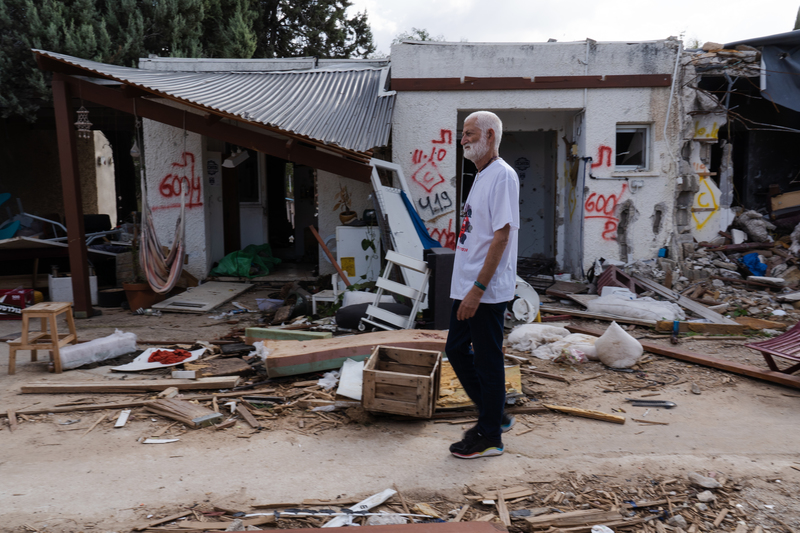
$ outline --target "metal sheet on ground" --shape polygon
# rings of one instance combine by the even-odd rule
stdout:
[[[209,281],[197,287],[190,288],[185,292],[152,306],[155,309],[171,312],[203,314],[209,312],[245,292],[254,286],[253,284]]]

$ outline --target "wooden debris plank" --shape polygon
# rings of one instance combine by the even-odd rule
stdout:
[[[177,387],[170,387],[158,393],[158,398],[172,398],[177,395],[179,391]]]
[[[642,423],[654,425],[669,425],[669,423],[650,420],[640,419],[636,419],[632,418],[631,420],[638,423]]]
[[[575,310],[561,307],[541,305],[539,309],[543,313],[550,313],[560,315],[569,315],[574,317],[583,318],[596,319],[608,321],[614,321],[621,323],[632,324],[647,327],[653,327],[657,321],[653,320],[638,319],[602,313],[590,313],[585,311]]]
[[[701,317],[707,319],[716,324],[723,324],[734,325],[737,323],[721,315],[692,300],[645,277],[634,273],[632,276],[635,281],[648,289],[653,291],[672,302],[674,302]]]
[[[520,370],[526,373],[539,377],[543,378],[550,379],[562,382],[569,383],[568,379],[561,376],[545,372],[530,369],[522,368]]]
[[[183,364],[186,370],[195,370],[199,376],[204,377],[233,376],[242,374],[251,371],[252,367],[240,357],[227,357],[225,358],[219,358],[208,361],[196,361]]]
[[[194,521],[183,521],[179,523],[179,529],[184,531],[188,530],[207,531],[205,530],[220,531],[224,531],[231,525],[231,521],[210,521],[206,522]],[[245,527],[250,526],[257,526],[267,524],[275,523],[275,519],[274,516],[262,516],[249,519],[242,520]]]
[[[453,520],[453,522],[459,522],[463,519],[470,507],[470,503],[465,503],[461,508]]]
[[[260,429],[262,426],[246,406],[241,403],[237,405],[236,412],[239,413],[250,426],[255,429]]]
[[[594,509],[583,510],[537,516],[538,517],[526,517],[525,520],[533,527],[538,528],[579,526],[602,524],[611,521],[619,521],[622,517],[619,511],[609,511]]]
[[[599,411],[577,408],[551,405],[547,404],[543,404],[546,408],[577,416],[594,419],[621,424],[625,424],[625,417],[606,413]]]
[[[511,526],[511,521],[507,507],[505,498],[504,494],[502,490],[498,490],[497,493],[498,496],[497,501],[498,514],[502,523],[507,527]]]
[[[266,362],[268,377],[290,376],[340,368],[347,358],[359,361],[367,359],[377,345],[381,345],[422,350],[443,351],[447,337],[447,331],[429,330],[395,330],[361,334],[352,336],[345,336],[329,339],[321,339],[306,341],[277,341],[269,340],[261,341],[270,352]]]
[[[332,332],[318,332],[304,331],[295,329],[283,328],[265,328],[254,327],[245,329],[245,335],[246,343],[249,339],[248,345],[257,340],[263,340],[267,339],[274,340],[303,340],[324,339],[333,338]]]
[[[719,324],[701,323],[681,321],[679,324],[679,332],[684,333],[689,332],[704,333],[718,335],[742,335],[749,329],[746,325],[738,324]],[[666,332],[673,332],[673,321],[657,321],[655,331]]]
[[[719,527],[719,526],[725,518],[729,512],[729,509],[722,509],[719,513],[715,519],[713,523],[713,527],[715,528]]]
[[[168,516],[164,518],[151,522],[147,525],[134,528],[134,531],[141,531],[169,522],[182,518],[189,515],[193,514],[192,511],[186,511],[184,512]]]
[[[668,357],[735,373],[795,388],[800,388],[800,376],[791,375],[711,357],[707,355],[671,347],[664,346],[644,341],[640,341],[645,351]],[[601,336],[602,332],[583,327],[570,325],[566,328],[573,333],[581,333],[590,335]]]
[[[193,287],[180,294],[153,305],[152,307],[163,311],[198,314],[205,314],[220,306],[252,288],[254,284],[244,283],[233,283],[210,281],[197,287]]]
[[[7,416],[8,420],[9,428],[11,432],[15,431],[17,428],[17,420],[16,415],[14,410],[8,408],[7,412]]]
[[[127,409],[121,411],[119,416],[114,426],[116,428],[120,428],[125,426],[131,413],[131,409]]]
[[[233,376],[231,377],[217,377],[188,380],[165,379],[159,380],[125,380],[86,382],[68,382],[62,383],[40,382],[30,383],[22,386],[21,393],[26,394],[71,393],[134,393],[152,391],[162,391],[174,386],[180,390],[227,389],[235,387],[239,377]]]
[[[169,399],[160,399],[149,402],[144,406],[146,410],[181,422],[192,428],[199,427],[205,425],[210,425],[222,418],[221,413],[216,413],[207,408],[179,399],[171,398]]]
[[[746,326],[751,329],[771,329],[782,330],[788,328],[786,323],[750,317],[737,317],[735,320],[738,324]]]
[[[144,406],[145,401],[135,401],[131,402],[114,403],[102,404],[77,404],[68,406],[32,409],[23,409],[15,412],[18,414],[33,415],[51,413],[60,413],[78,411],[100,410],[135,407],[139,407]],[[3,416],[5,413],[0,412],[0,416]]]
[[[502,489],[502,493],[507,500],[530,496],[534,494],[533,490],[527,487],[521,486],[509,487],[511,488]],[[483,493],[480,497],[481,499],[494,500],[499,499],[499,491],[490,491]]]
[[[94,422],[90,428],[86,430],[86,432],[81,436],[85,436],[89,433],[108,416],[108,412],[104,413]]]

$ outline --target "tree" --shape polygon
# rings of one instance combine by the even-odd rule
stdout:
[[[412,27],[411,32],[403,32],[399,34],[393,39],[392,44],[397,44],[405,40],[420,41],[430,41],[441,42],[446,40],[442,34],[434,37],[424,28],[420,28]]]
[[[349,17],[346,12],[352,3],[348,0],[0,0],[0,115],[21,115],[32,121],[42,100],[50,100],[49,75],[37,69],[30,48],[42,49],[107,63],[136,67],[140,58],[154,54],[164,57],[233,57],[237,58],[314,56],[322,58],[366,57],[375,50],[366,12]]]
[[[353,4],[348,0],[254,0],[257,12],[255,28],[258,39],[255,57],[295,57],[312,56],[322,58],[335,58],[366,57],[375,51],[372,33],[367,20],[367,12],[357,13],[349,19],[345,11]]]

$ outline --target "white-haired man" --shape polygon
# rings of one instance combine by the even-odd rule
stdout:
[[[516,284],[517,234],[519,227],[519,182],[516,172],[498,156],[503,124],[495,113],[479,111],[468,116],[464,123],[461,142],[465,157],[474,162],[478,171],[464,208],[463,221],[457,242],[451,289],[452,307],[446,354],[464,389],[479,410],[477,425],[466,432],[462,440],[449,446],[451,453],[456,457],[468,459],[503,454],[504,448],[500,434],[511,428],[515,420],[504,413],[505,395],[505,380],[503,354],[504,314],[508,302],[514,298]]]

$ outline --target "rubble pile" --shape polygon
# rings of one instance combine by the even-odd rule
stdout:
[[[689,61],[698,73],[705,73],[710,74],[727,72],[731,75],[747,77],[758,77],[760,73],[761,54],[758,49],[745,45],[739,45],[734,49],[724,49],[721,44],[713,43],[706,43],[701,51],[696,52],[691,55]]]

